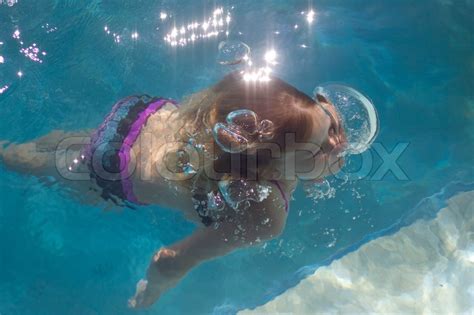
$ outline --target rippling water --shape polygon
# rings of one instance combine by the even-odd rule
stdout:
[[[473,2],[468,0],[372,1],[314,1],[309,9],[307,1],[225,1],[214,5],[214,1],[72,1],[19,1],[12,6],[0,0],[0,78],[1,138],[23,142],[56,129],[74,130],[97,127],[116,99],[134,93],[145,93],[180,99],[187,94],[211,84],[235,67],[218,64],[218,45],[223,40],[241,41],[249,46],[255,66],[265,66],[265,53],[272,49],[276,52],[276,64],[272,65],[273,72],[308,93],[324,82],[338,82],[352,86],[370,97],[379,111],[381,128],[378,141],[390,153],[398,143],[409,143],[397,162],[409,179],[401,181],[389,173],[381,179],[346,182],[342,179],[330,179],[333,198],[308,199],[301,188],[295,194],[285,232],[279,239],[207,263],[192,271],[182,283],[163,297],[150,313],[171,314],[223,314],[261,303],[273,295],[275,290],[291,283],[295,272],[306,265],[317,265],[344,249],[391,226],[410,213],[421,200],[443,190],[454,182],[467,182],[473,179],[474,43]],[[126,301],[145,270],[151,253],[162,244],[169,244],[190,233],[194,227],[179,215],[166,209],[148,207],[136,212],[104,213],[98,208],[81,205],[67,197],[58,185],[46,186],[35,179],[9,172],[0,164],[0,314],[127,314]],[[177,28],[178,36],[184,25],[186,38],[191,38],[192,23],[201,23],[200,37],[173,45],[165,39]],[[201,28],[203,22],[213,23],[214,11],[222,7],[222,17],[232,16],[215,30]],[[373,151],[373,176],[381,162],[381,157]],[[311,22],[308,15],[312,8],[316,12]]]

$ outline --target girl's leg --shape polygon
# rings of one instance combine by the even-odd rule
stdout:
[[[56,130],[44,136],[25,143],[9,143],[5,141],[0,142],[0,157],[8,168],[16,172],[38,176],[53,176],[59,178],[60,174],[61,158],[64,158],[59,150],[68,145],[70,150],[69,154],[73,154],[79,152],[81,145],[77,143],[87,141],[87,137],[90,135],[90,131],[67,132],[60,130]]]
[[[71,189],[74,197],[78,197],[80,202],[88,204],[97,204],[101,199],[94,189],[92,189],[89,172],[84,164],[80,166],[83,168],[80,173],[73,173],[68,170],[69,164],[80,155],[84,144],[89,143],[91,131],[66,132],[60,130],[56,130],[46,135],[26,143],[14,143],[0,142],[0,160],[10,169],[19,173],[36,176],[40,178],[40,180],[52,178]]]

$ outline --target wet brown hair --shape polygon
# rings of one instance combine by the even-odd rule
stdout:
[[[268,82],[250,81],[245,81],[241,73],[235,72],[226,76],[220,81],[209,89],[190,97],[188,106],[183,106],[182,113],[195,131],[187,134],[200,134],[198,142],[208,143],[212,142],[214,146],[214,169],[222,173],[228,173],[234,176],[248,177],[250,173],[254,173],[258,171],[249,169],[248,164],[248,159],[254,159],[258,168],[263,168],[271,164],[271,158],[268,153],[263,153],[266,143],[270,142],[279,146],[283,152],[285,148],[285,134],[294,134],[295,142],[306,142],[312,135],[314,121],[313,117],[316,105],[315,101],[310,97],[289,84],[278,78],[272,76]],[[246,109],[254,111],[258,116],[260,120],[267,119],[273,122],[275,129],[273,138],[265,143],[256,143],[254,153],[250,154],[248,152],[236,153],[242,161],[237,170],[232,168],[230,161],[235,158],[234,154],[224,152],[216,145],[212,135],[212,128],[216,122],[225,122],[227,114],[238,109]]]
[[[275,134],[274,141],[283,147],[284,135],[287,133],[294,133],[297,141],[306,141],[311,134],[312,126],[312,116],[311,112],[314,111],[315,102],[308,96],[282,80],[273,76],[269,82],[246,82],[239,73],[233,73],[224,78],[214,86],[211,90],[216,96],[209,112],[209,121],[212,123],[225,121],[227,114],[238,109],[248,109],[254,111],[260,119],[267,119],[273,122],[275,127]]]

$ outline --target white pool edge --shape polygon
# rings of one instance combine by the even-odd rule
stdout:
[[[252,310],[246,309],[237,314],[279,314],[356,313],[474,313],[474,282],[474,235],[474,191],[456,194],[447,201],[448,206],[439,211],[434,219],[418,221],[390,235],[380,237],[363,245],[358,249],[334,261],[327,266],[320,267],[311,275],[302,280],[298,285],[289,289],[269,302]]]

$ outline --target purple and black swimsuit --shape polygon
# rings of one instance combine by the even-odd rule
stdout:
[[[170,99],[151,97],[147,95],[131,96],[118,101],[114,106],[103,122],[92,135],[90,144],[85,149],[83,153],[92,178],[102,190],[101,195],[104,199],[119,203],[123,202],[127,204],[143,204],[136,197],[133,191],[131,176],[128,171],[128,165],[131,159],[131,150],[142,129],[150,116],[154,114],[168,103],[174,104],[176,107],[178,103]]]

